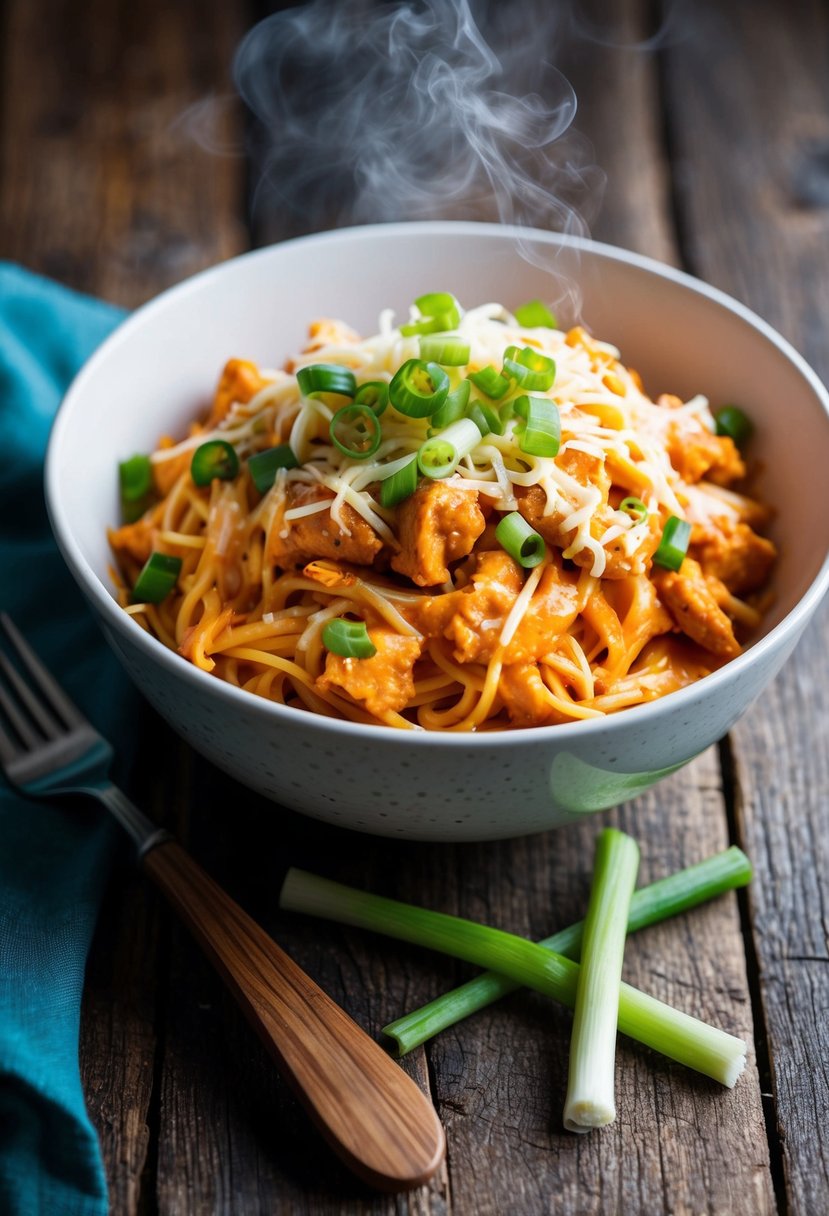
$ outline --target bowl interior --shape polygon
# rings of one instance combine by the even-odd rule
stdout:
[[[775,578],[776,600],[763,625],[766,632],[784,617],[816,577],[829,546],[829,513],[816,511],[816,494],[829,464],[829,422],[822,389],[808,369],[769,328],[718,293],[668,269],[606,246],[562,242],[556,236],[538,236],[538,265],[524,259],[514,235],[500,226],[446,225],[388,225],[347,230],[273,247],[221,265],[170,291],[131,317],[88,365],[70,390],[51,439],[46,490],[58,536],[86,590],[97,600],[110,591],[105,527],[118,521],[116,462],[152,447],[163,433],[179,434],[208,401],[224,361],[231,356],[246,357],[273,368],[302,346],[309,321],[322,316],[340,317],[363,333],[375,332],[380,309],[391,306],[404,318],[412,298],[428,290],[453,290],[467,307],[495,299],[511,307],[531,298],[555,298],[551,275],[568,276],[583,296],[583,319],[595,334],[620,346],[623,360],[641,373],[650,395],[669,390],[685,398],[702,391],[716,404],[740,403],[758,428],[750,453],[761,469],[758,492],[778,509],[774,532],[782,554]]]

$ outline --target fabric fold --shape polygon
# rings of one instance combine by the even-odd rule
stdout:
[[[6,1216],[103,1216],[107,1211],[106,1183],[97,1136],[85,1108],[78,1061],[80,1006],[86,958],[103,896],[121,842],[116,827],[103,813],[76,800],[63,806],[21,799],[0,777],[0,1211]],[[57,549],[49,527],[42,490],[43,461],[51,420],[72,377],[123,316],[122,311],[11,265],[0,263],[0,607],[9,613],[72,698],[114,744],[122,773],[128,767],[139,701],[100,634]]]

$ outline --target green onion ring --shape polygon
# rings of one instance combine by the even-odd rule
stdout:
[[[527,328],[538,328],[543,327],[557,329],[557,321],[554,315],[542,301],[535,299],[515,309],[514,315],[520,326]]]
[[[679,571],[686,556],[691,534],[691,524],[675,516],[670,516],[664,526],[659,545],[653,557],[653,562],[662,567],[675,572]]]
[[[142,569],[136,581],[132,595],[133,601],[137,603],[146,602],[157,604],[164,600],[176,584],[182,565],[182,559],[177,557],[153,551]]]
[[[555,457],[560,449],[561,428],[559,411],[555,403],[546,398],[523,396],[514,401],[514,412],[521,418],[525,420],[519,442],[520,449],[527,454],[542,457]]]
[[[329,393],[353,398],[357,390],[355,375],[348,369],[336,364],[313,364],[300,369],[296,373],[296,378],[302,396],[306,398],[317,398],[320,394]]]
[[[737,447],[742,447],[753,432],[753,424],[743,410],[733,405],[726,405],[716,411],[714,417],[717,435],[731,438]]]
[[[239,460],[233,445],[223,440],[211,440],[197,447],[192,457],[190,471],[193,482],[199,486],[208,486],[214,479],[225,480],[232,480],[239,472]]]
[[[370,406],[363,404],[351,404],[343,407],[335,413],[329,425],[329,434],[332,442],[342,454],[354,460],[364,460],[374,455],[380,445],[382,434],[380,423],[376,414]]]
[[[630,496],[623,499],[619,505],[619,511],[626,513],[638,519],[639,523],[647,519],[649,513],[647,508],[640,498]]]
[[[526,569],[532,569],[544,560],[546,553],[546,546],[542,537],[535,532],[519,512],[513,512],[502,517],[495,530],[496,539],[510,556]]]
[[[391,402],[400,413],[410,417],[425,417],[434,414],[444,403],[449,393],[450,382],[447,374],[438,364],[411,358],[398,369],[389,386],[389,397]]]
[[[469,373],[467,378],[483,393],[492,400],[499,400],[509,391],[510,381],[498,373],[490,364],[478,371]]]
[[[443,366],[459,367],[468,365],[470,357],[470,345],[456,335],[446,335],[441,337],[430,336],[422,337],[420,343],[420,355],[422,360],[435,362]]]
[[[263,495],[270,489],[274,482],[278,470],[282,468],[291,469],[299,466],[299,462],[290,445],[286,443],[251,455],[248,460],[248,469],[255,486],[259,493]]]
[[[548,391],[554,383],[556,372],[555,360],[541,354],[530,347],[518,348],[514,346],[508,346],[504,355],[502,375],[511,377],[520,387],[533,391]]]
[[[366,381],[359,386],[354,398],[354,403],[364,405],[371,408],[377,418],[381,416],[387,407],[389,398],[388,385],[385,381]]]

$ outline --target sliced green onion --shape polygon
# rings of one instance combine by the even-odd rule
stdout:
[[[752,878],[752,864],[739,848],[734,846],[635,892],[630,905],[627,927],[628,935],[673,917],[733,889],[746,886]],[[520,988],[516,981],[494,971],[485,971],[466,983],[385,1026],[382,1032],[395,1041],[400,1055],[406,1054],[438,1033]],[[540,946],[571,959],[579,959],[585,923],[580,921],[542,940]]]
[[[209,485],[213,479],[231,480],[237,475],[239,468],[239,460],[233,445],[223,440],[211,440],[201,445],[195,450],[191,462],[190,472],[193,482],[199,486]]]
[[[142,569],[135,584],[132,595],[134,602],[161,603],[172,590],[176,584],[182,565],[183,559],[153,551]]]
[[[405,337],[427,335],[446,332],[455,328],[459,320],[459,314],[451,312],[447,312],[433,317],[426,318],[400,325],[400,334]]]
[[[151,459],[146,455],[137,455],[119,464],[119,481],[122,519],[126,523],[132,523],[141,517],[150,504],[154,490],[154,480]]]
[[[645,520],[648,516],[648,510],[642,500],[636,497],[626,497],[620,503],[618,509],[636,518],[641,522]]]
[[[459,305],[456,298],[452,293],[444,292],[430,292],[416,298],[415,305],[423,317],[432,317],[452,311],[459,313]]]
[[[462,418],[437,435],[427,439],[419,450],[417,457],[418,467],[424,475],[433,479],[440,479],[450,476],[455,470],[460,460],[467,455],[480,443],[482,436],[474,421],[468,418]]]
[[[382,482],[380,490],[380,504],[385,507],[393,507],[413,494],[417,487],[418,479],[418,465],[417,456],[413,455],[409,461]]]
[[[741,447],[750,436],[754,428],[752,422],[742,409],[733,405],[726,405],[716,411],[714,415],[717,435],[730,437],[737,446]]]
[[[282,468],[290,469],[299,466],[299,461],[289,444],[282,444],[250,456],[248,460],[248,467],[251,477],[258,492],[264,495],[271,487],[275,480],[277,471]]]
[[[465,366],[470,360],[470,345],[455,334],[437,337],[431,336],[422,337],[420,343],[420,353],[422,360],[433,361],[443,366]]]
[[[525,421],[519,440],[519,446],[522,451],[528,454],[541,457],[553,457],[559,452],[561,432],[560,416],[556,404],[548,399],[531,396],[523,396],[516,399],[513,404],[515,413]]]
[[[502,517],[495,530],[496,538],[503,548],[524,568],[531,569],[538,565],[545,557],[546,547],[544,540],[529,524],[519,512],[513,512]]]
[[[490,364],[478,371],[469,373],[467,378],[483,393],[492,400],[500,400],[510,388],[510,381],[498,373]]]
[[[389,386],[389,397],[396,410],[409,417],[424,417],[434,414],[443,404],[448,396],[450,384],[448,375],[437,363],[412,359],[404,363],[396,373]]]
[[[341,657],[362,659],[373,657],[377,651],[369,636],[365,622],[339,618],[335,618],[325,623],[322,633],[323,644],[328,651]]]
[[[354,398],[354,403],[368,406],[379,419],[387,407],[389,396],[388,390],[389,386],[385,381],[368,381],[359,386]]]
[[[578,964],[520,937],[456,917],[365,893],[294,868],[288,871],[280,896],[280,907],[371,930],[492,969],[520,983],[555,997],[571,1008],[575,1001],[579,971]],[[623,983],[619,1003],[619,1031],[732,1088],[745,1066],[746,1042],[681,1012]]]
[[[545,327],[553,329],[557,328],[557,321],[554,315],[541,300],[533,300],[516,308],[514,315],[520,326],[528,328],[534,328]]]
[[[660,566],[673,571],[679,570],[686,556],[691,534],[691,524],[675,516],[670,516],[664,526],[659,545],[653,556],[653,562]]]
[[[628,919],[639,863],[639,848],[631,837],[615,829],[604,829],[597,840],[591,892],[585,921],[580,970],[571,1036],[568,1088],[564,1109],[564,1126],[568,1131],[583,1132],[612,1123],[616,1115],[614,1092],[616,1044],[622,969]]]
[[[354,460],[364,460],[373,455],[380,445],[382,432],[379,420],[375,412],[366,404],[352,404],[341,408],[334,414],[329,425],[329,434],[333,443],[341,453]]]
[[[295,375],[302,396],[306,398],[314,398],[325,392],[353,398],[357,390],[356,379],[351,371],[339,365],[329,364],[316,364],[299,369]]]
[[[424,294],[414,301],[422,319],[399,326],[402,336],[426,335],[446,332],[455,328],[460,322],[460,308],[457,300],[451,293],[438,292]]]
[[[467,411],[467,416],[475,422],[481,432],[482,436],[492,433],[503,435],[504,425],[498,412],[485,402],[476,400]]]
[[[396,507],[398,503],[411,496],[417,488],[417,456],[412,456],[411,460],[407,462],[380,485],[380,502],[385,507]]]
[[[520,387],[533,391],[548,391],[554,383],[556,372],[555,360],[541,354],[530,347],[519,348],[515,346],[508,346],[504,355],[502,375],[511,377]]]
[[[430,418],[429,436],[444,429],[465,415],[467,405],[469,400],[471,389],[468,380],[463,380],[456,389],[448,394],[443,404]]]

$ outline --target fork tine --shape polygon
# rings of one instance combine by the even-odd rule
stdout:
[[[0,622],[8,639],[22,663],[35,681],[51,707],[64,721],[69,726],[77,726],[85,724],[86,720],[47,671],[23,637],[7,613],[0,613]]]
[[[42,741],[6,690],[5,686],[0,682],[0,705],[12,727],[25,746],[31,749],[39,745]]]
[[[7,764],[16,758],[19,754],[19,749],[13,743],[11,739],[0,725],[0,763]]]
[[[65,731],[48,712],[41,701],[34,694],[29,686],[21,677],[18,671],[2,652],[0,652],[0,668],[24,705],[47,739],[53,739]]]

